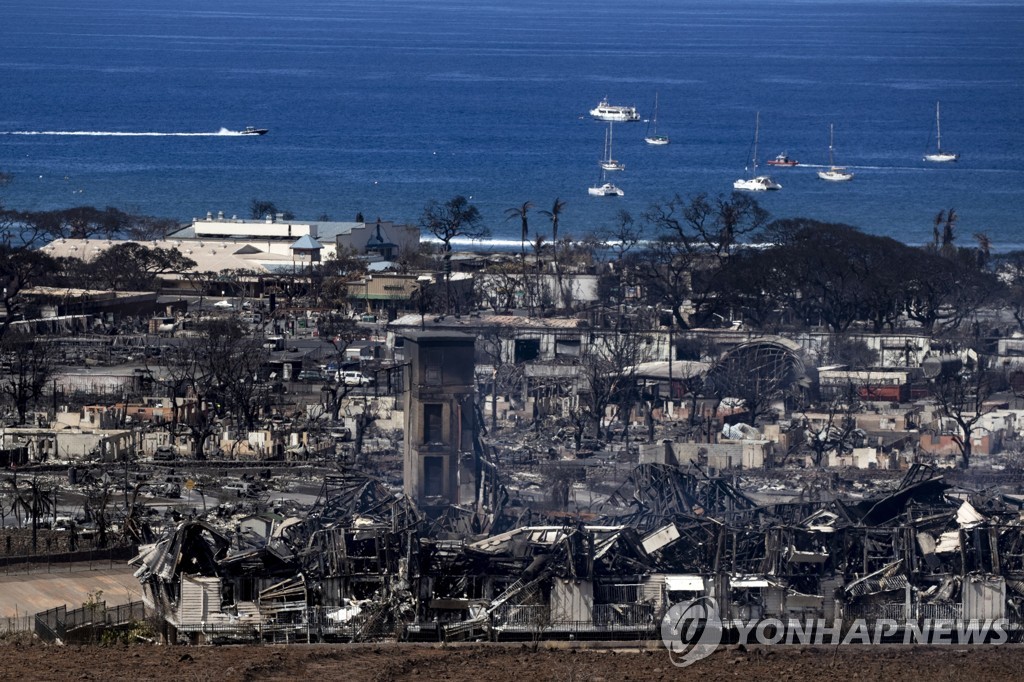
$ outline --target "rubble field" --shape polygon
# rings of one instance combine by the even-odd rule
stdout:
[[[967,648],[947,646],[848,646],[836,647],[786,646],[766,648],[726,647],[687,668],[674,668],[663,648],[586,648],[526,643],[503,645],[432,645],[398,644],[184,647],[152,646],[46,646],[37,642],[0,646],[0,680],[107,680],[129,675],[134,679],[232,682],[238,680],[344,679],[353,681],[440,680],[484,682],[490,680],[534,680],[589,681],[701,679],[705,681],[727,679],[807,680],[811,679],[976,680],[1019,679],[1020,645]]]

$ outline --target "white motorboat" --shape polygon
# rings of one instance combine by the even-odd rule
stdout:
[[[608,103],[607,99],[603,99],[597,106],[589,111],[590,115],[596,119],[605,121],[618,122],[628,122],[641,120],[635,107],[627,106],[612,105]]]
[[[779,190],[783,187],[768,176],[761,175],[746,179],[738,179],[733,184],[734,189],[738,190],[753,191],[762,191]]]
[[[620,171],[625,170],[625,165],[612,157],[612,131],[613,123],[609,122],[605,137],[605,153],[599,164],[602,169],[609,171]]]
[[[854,174],[850,172],[844,167],[838,167],[834,165],[834,147],[833,143],[834,135],[834,127],[830,123],[829,160],[829,169],[817,172],[818,177],[823,180],[833,182],[841,182],[853,180]]]
[[[644,139],[647,144],[657,146],[667,145],[670,141],[668,136],[657,132],[658,98],[658,93],[656,93],[653,118],[649,121],[648,132]]]
[[[734,190],[753,191],[766,191],[779,190],[783,187],[766,175],[757,175],[758,161],[757,163],[758,153],[759,117],[759,111],[756,116],[752,159],[753,173],[753,177],[737,179],[733,184]]]
[[[925,161],[934,162],[954,162],[958,160],[960,154],[941,150],[941,143],[940,108],[940,104],[937,100],[936,105],[936,141],[937,143],[935,152],[927,153],[923,157]]]

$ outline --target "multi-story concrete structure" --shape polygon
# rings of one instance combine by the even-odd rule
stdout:
[[[474,444],[475,415],[474,392],[474,337],[456,332],[427,332],[408,332],[406,336],[406,357],[410,360],[406,389],[404,451],[404,489],[407,496],[427,512],[474,500],[479,478],[479,463]]]

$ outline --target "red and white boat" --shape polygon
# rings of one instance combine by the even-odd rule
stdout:
[[[798,161],[789,157],[786,152],[782,152],[774,158],[766,161],[767,165],[778,167],[793,167],[799,165]]]

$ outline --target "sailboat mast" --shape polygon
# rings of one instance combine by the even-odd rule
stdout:
[[[759,127],[759,111],[756,112],[755,125],[755,135],[753,151],[753,172],[756,176],[758,165],[758,149]]]
[[[834,166],[833,151],[834,129],[834,124],[830,123],[830,131],[829,154],[829,163],[830,167]]]
[[[940,103],[938,100],[936,103],[936,124],[937,146],[937,151],[941,153],[941,138],[940,115]]]

